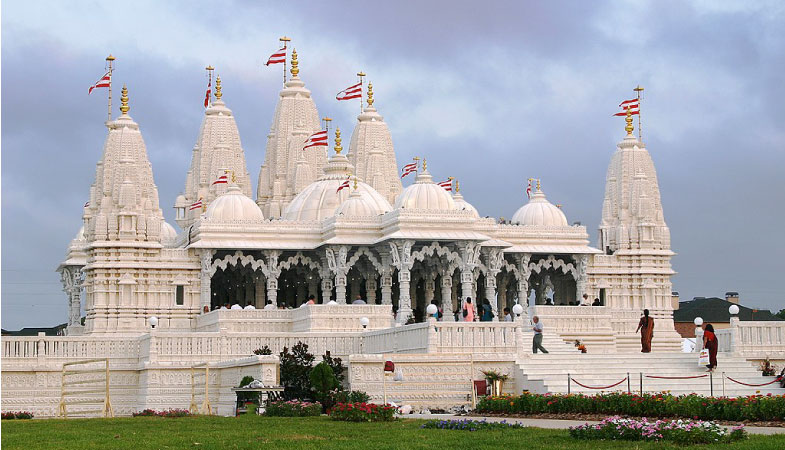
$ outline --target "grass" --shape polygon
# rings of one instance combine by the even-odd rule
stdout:
[[[179,418],[143,417],[114,419],[30,420],[2,421],[1,445],[3,449],[137,449],[298,449],[325,448],[348,449],[499,449],[579,449],[590,448],[613,449],[652,449],[685,448],[667,445],[629,442],[593,442],[572,440],[566,430],[548,430],[536,428],[475,432],[420,429],[421,420],[401,420],[391,423],[359,423],[337,422],[324,417],[294,418],[269,418],[257,416],[244,416],[236,418],[198,416]],[[752,435],[749,440],[740,443],[710,447],[720,449],[785,449],[785,435],[766,436]]]

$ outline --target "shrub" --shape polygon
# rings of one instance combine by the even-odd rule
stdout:
[[[8,412],[2,412],[2,420],[26,419],[31,419],[35,416],[33,413],[25,411],[12,411]]]
[[[264,347],[254,350],[253,353],[255,355],[272,355],[272,350],[266,345],[262,346]]]
[[[599,414],[656,417],[681,417],[694,419],[739,421],[743,420],[758,421],[782,421],[785,417],[785,396],[761,395],[734,398],[722,397],[705,397],[694,394],[675,396],[666,393],[638,395],[621,392],[615,392],[588,396],[581,394],[539,394],[525,393],[519,396],[507,396],[485,397],[478,402],[477,411],[509,414],[568,413]]]
[[[370,396],[366,393],[362,391],[351,391],[337,390],[333,392],[332,398],[334,403],[366,403],[370,401]]]
[[[575,427],[570,427],[569,432],[572,437],[577,439],[598,440],[662,441],[670,441],[680,444],[690,445],[695,444],[705,444],[721,442],[726,443],[745,439],[747,434],[743,427],[735,427],[729,431],[713,422],[703,421],[678,420],[649,422],[646,418],[639,420],[622,418],[618,416],[612,416],[605,419],[597,425],[591,425],[587,424]]]
[[[267,416],[286,417],[294,417],[317,416],[322,413],[322,405],[317,402],[310,402],[295,400],[288,401],[278,401],[272,402],[268,405],[264,414]]]
[[[323,362],[327,363],[332,369],[334,374],[340,385],[342,385],[345,379],[345,367],[342,363],[342,358],[333,358],[328,350],[323,357]]]
[[[144,411],[138,412],[133,413],[133,417],[153,416],[160,417],[184,417],[193,415],[188,410],[182,409],[170,409],[166,410],[158,411],[151,409],[145,409]]]
[[[335,376],[331,367],[325,362],[321,362],[312,369],[309,374],[310,383],[316,399],[321,402],[326,409],[332,406],[331,391],[338,387],[338,381]]]
[[[309,375],[315,359],[314,355],[308,352],[308,345],[301,342],[293,346],[291,352],[285,346],[280,354],[280,375],[281,383],[285,389],[283,396],[287,399],[305,399],[310,397],[310,382]]]
[[[489,422],[484,419],[481,421],[465,419],[463,420],[430,420],[421,426],[421,428],[428,429],[441,429],[450,430],[473,431],[498,430],[517,429],[525,428],[525,426],[517,423],[509,423],[505,421],[497,422]]]
[[[356,422],[365,422],[392,421],[397,408],[387,405],[379,405],[371,403],[337,403],[333,408],[328,411],[328,415],[334,420],[338,420]]]

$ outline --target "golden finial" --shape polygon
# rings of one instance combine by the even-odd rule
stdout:
[[[424,171],[427,170],[427,159],[425,158],[423,158],[423,169]]]
[[[342,150],[341,141],[342,143],[340,128],[336,128],[335,135],[335,147],[334,147],[336,155],[340,154]]]
[[[110,62],[115,60],[116,58],[114,57],[110,54],[106,59],[106,61],[110,61]]]
[[[358,186],[358,181],[356,175],[354,177],[354,190],[357,190]]]
[[[286,36],[282,36],[284,37],[279,38],[279,42],[280,41],[284,43],[284,45],[288,45],[286,44],[292,40]]]
[[[129,109],[128,100],[129,100],[127,87],[124,85],[121,92],[121,105],[120,109],[123,115],[126,115],[130,108]]]
[[[362,71],[361,71],[357,73],[357,76],[360,77],[364,77],[367,75]]]
[[[215,93],[215,95],[214,93],[216,99],[220,100],[222,96],[222,89],[220,76],[217,76],[216,80]]]
[[[236,183],[237,179],[236,181],[236,176],[234,171],[231,171],[231,179],[232,183]]]
[[[541,184],[540,179],[535,180],[537,181],[536,186],[537,191],[541,191]]]
[[[374,103],[372,83],[369,82],[367,90],[367,101],[368,107],[372,107],[373,103]]]
[[[205,70],[211,71],[214,70],[214,67],[210,65],[209,65],[205,67]]]
[[[292,49],[292,56],[290,73],[291,73],[293,77],[297,77],[299,73],[297,54],[296,49]]]
[[[626,115],[625,120],[626,124],[625,129],[627,132],[627,136],[633,136],[632,133],[634,128],[633,125],[633,120],[630,108],[626,108]]]
[[[455,189],[456,193],[459,192],[460,192],[460,185],[458,180],[456,180],[455,184],[456,188]]]

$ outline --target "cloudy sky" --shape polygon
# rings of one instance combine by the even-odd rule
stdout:
[[[55,270],[77,229],[106,133],[105,91],[87,95],[87,87],[103,74],[105,56],[117,56],[115,83],[129,85],[132,115],[142,129],[166,217],[174,225],[172,203],[182,188],[203,112],[206,64],[215,66],[222,77],[225,103],[235,112],[252,178],[257,178],[281,80],[280,66],[262,66],[282,35],[291,36],[300,58],[301,77],[312,91],[321,115],[330,115],[343,130],[352,129],[359,105],[334,101],[334,94],[354,81],[357,70],[365,71],[374,85],[378,107],[391,127],[399,164],[415,156],[426,156],[435,177],[457,176],[466,197],[485,215],[509,217],[524,201],[525,178],[539,177],[551,202],[561,203],[570,221],[582,221],[596,245],[607,164],[623,132],[623,119],[610,117],[619,101],[630,97],[637,83],[645,87],[643,138],[656,164],[674,251],[674,288],[685,298],[722,295],[729,290],[739,291],[744,305],[780,310],[785,304],[780,284],[785,246],[781,225],[785,220],[785,6],[778,1],[502,2],[282,2],[222,1],[47,2],[2,1],[2,327],[51,326],[66,321],[66,299]]]

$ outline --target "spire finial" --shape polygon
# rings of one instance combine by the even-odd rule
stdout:
[[[232,183],[236,183],[237,181],[235,173],[235,171],[231,171],[231,179]]]
[[[293,77],[297,77],[299,73],[298,61],[296,49],[293,49],[292,52],[291,69],[290,71]]]
[[[626,113],[625,122],[626,122],[625,131],[627,131],[627,136],[630,137],[634,135],[632,133],[634,128],[633,125],[633,120],[630,107],[626,109]]]
[[[110,54],[106,59],[106,61],[113,61],[117,58],[114,57]]]
[[[220,100],[222,96],[222,89],[220,76],[217,76],[216,80],[215,93],[215,99]]]
[[[356,174],[354,177],[354,190],[357,190],[358,186],[358,180]]]
[[[456,187],[455,189],[456,193],[460,192],[460,185],[458,180],[456,178],[455,185],[456,183]]]
[[[538,192],[541,192],[541,184],[540,179],[537,179],[536,188]]]
[[[130,108],[128,102],[129,99],[127,86],[124,83],[121,93],[121,105],[120,109],[123,115],[126,115]]]
[[[371,82],[368,83],[367,94],[367,101],[368,107],[372,107],[373,103],[374,103],[373,92],[373,87]]]
[[[335,135],[335,147],[334,147],[336,155],[340,155],[340,154],[342,150],[341,141],[342,143],[340,128],[336,128]]]
[[[423,158],[423,171],[427,170],[427,159],[425,158]]]

